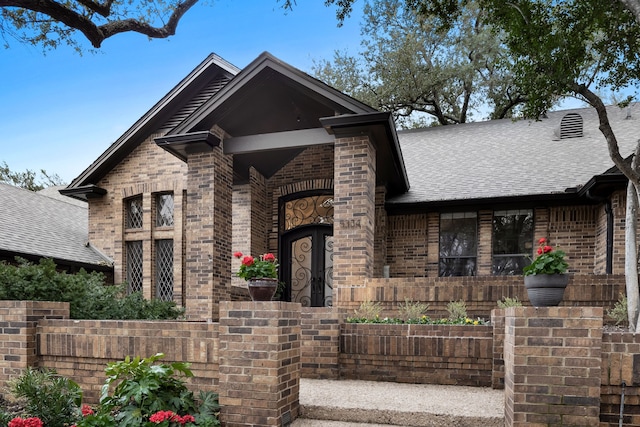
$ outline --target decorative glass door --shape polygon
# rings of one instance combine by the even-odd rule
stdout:
[[[280,251],[280,262],[281,280],[285,282],[284,300],[298,302],[305,306],[317,307],[332,306],[333,238],[333,195],[326,192],[321,194],[306,195],[302,197],[290,199],[281,204],[280,219],[281,240]]]
[[[300,303],[304,306],[317,307],[332,306],[332,291],[333,245],[332,226],[318,225],[299,228],[292,231],[283,236],[283,256],[281,260],[283,279],[287,285],[286,295],[290,301]]]

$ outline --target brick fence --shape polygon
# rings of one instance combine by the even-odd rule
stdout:
[[[584,425],[617,426],[623,390],[624,394],[624,426],[640,426],[640,337],[630,333],[602,333],[602,308],[562,307],[552,309],[514,308],[493,311],[491,326],[345,324],[346,312],[332,309],[301,309],[298,304],[273,302],[261,307],[249,302],[221,303],[221,323],[166,321],[68,321],[68,305],[64,303],[0,301],[1,326],[0,388],[28,366],[50,367],[80,383],[88,402],[96,402],[105,377],[104,370],[108,362],[121,360],[128,355],[149,356],[163,351],[166,362],[189,361],[195,376],[187,381],[192,388],[220,392],[224,426],[264,425],[284,426],[297,416],[298,378],[361,379],[417,383],[462,384],[504,388],[509,404],[504,418],[514,425]],[[262,391],[236,386],[250,382],[261,377]],[[263,408],[247,423],[239,421],[247,415],[247,408]],[[581,421],[571,424],[571,415]],[[564,419],[551,416],[562,412]],[[531,421],[545,419],[543,424]]]

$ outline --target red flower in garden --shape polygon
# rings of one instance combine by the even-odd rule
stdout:
[[[195,423],[195,418],[191,415],[187,414],[182,417],[180,423],[181,424],[183,425],[189,423]]]
[[[544,238],[540,238],[538,242],[539,245],[545,245],[547,243],[547,239],[543,237]]]
[[[171,411],[159,411],[154,414],[150,416],[149,421],[158,424],[164,422],[165,420],[179,422],[181,418],[180,417],[180,416]]]
[[[39,418],[35,417],[24,419],[19,417],[15,417],[8,423],[8,427],[43,427],[43,422]]]
[[[249,266],[253,265],[254,261],[254,258],[251,256],[245,256],[242,260],[242,264],[248,267]]]
[[[239,252],[234,252],[233,255],[235,258],[241,258],[243,256],[242,252],[237,251]]]
[[[543,249],[543,253],[548,253],[552,251],[554,249],[550,246],[547,245],[542,248]]]
[[[82,405],[81,410],[83,416],[85,417],[89,415],[93,415],[94,413],[94,412],[90,406],[85,404],[86,405]]]

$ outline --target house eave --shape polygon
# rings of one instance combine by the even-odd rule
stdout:
[[[101,197],[107,193],[106,189],[99,187],[93,184],[76,187],[70,187],[63,189],[59,190],[59,193],[65,196],[84,201],[87,201],[88,199]]]
[[[190,154],[209,152],[219,145],[221,141],[220,138],[209,131],[199,131],[190,133],[173,135],[155,138],[154,140],[158,146],[169,152],[185,162]]]

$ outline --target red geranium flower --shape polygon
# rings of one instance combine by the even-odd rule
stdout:
[[[249,266],[253,265],[254,261],[254,258],[251,256],[245,256],[242,260],[242,264],[248,267]]]
[[[234,252],[233,255],[235,258],[241,258],[243,256],[242,252],[237,251],[239,252]]]
[[[94,414],[94,412],[90,406],[85,404],[86,405],[82,405],[81,410],[83,416],[86,417],[86,416]]]
[[[273,253],[267,253],[263,256],[263,260],[269,262],[274,262],[276,258],[275,257]]]

